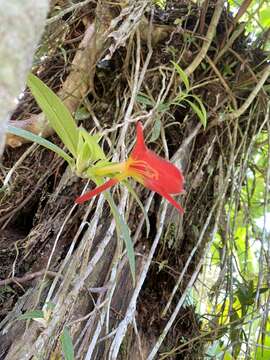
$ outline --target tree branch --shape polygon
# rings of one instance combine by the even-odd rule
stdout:
[[[16,283],[22,284],[34,279],[34,278],[39,277],[45,274],[46,272],[46,276],[50,277],[54,277],[58,276],[58,273],[51,271],[42,270],[37,272],[26,274],[25,276],[21,277],[15,277],[9,278],[2,280],[0,280],[0,286],[5,286],[9,285],[13,283],[18,284]]]
[[[200,64],[205,57],[207,53],[213,39],[216,33],[216,28],[220,18],[223,8],[224,4],[224,0],[218,0],[216,5],[215,10],[213,15],[207,32],[205,41],[200,51],[192,62],[185,70],[186,75],[189,77],[196,69]]]

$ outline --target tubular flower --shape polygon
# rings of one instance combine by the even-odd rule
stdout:
[[[81,196],[74,201],[79,204],[84,202],[115,185],[128,177],[132,177],[147,188],[159,194],[166,199],[182,214],[184,211],[180,204],[175,201],[171,196],[171,194],[178,194],[184,191],[183,186],[184,178],[180,170],[175,166],[173,164],[162,158],[146,147],[143,135],[143,128],[141,122],[137,122],[137,137],[135,146],[129,157],[125,162],[94,169],[94,174],[98,176],[114,176],[110,180]]]

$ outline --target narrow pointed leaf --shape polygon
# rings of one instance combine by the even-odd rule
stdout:
[[[102,149],[98,143],[101,137],[101,136],[97,134],[93,135],[89,134],[85,129],[81,128],[79,130],[84,140],[88,145],[90,150],[91,156],[91,161],[95,161],[107,159]]]
[[[133,281],[133,285],[135,286],[135,275],[136,271],[135,260],[135,254],[132,240],[130,236],[130,232],[129,228],[127,224],[120,213],[119,212],[117,207],[115,204],[113,199],[110,194],[105,194],[105,196],[109,204],[116,223],[117,232],[119,237],[123,239],[126,247],[128,260],[129,262],[132,277]]]
[[[74,353],[74,349],[72,341],[72,339],[67,328],[65,327],[61,336],[60,337],[61,344],[62,350],[64,354],[65,360],[74,360],[75,358]]]
[[[190,86],[189,84],[189,80],[186,74],[181,68],[178,64],[172,61],[172,65],[173,64],[175,69],[183,82],[187,90],[189,90]]]
[[[161,130],[161,125],[162,125],[160,120],[161,119],[157,117],[155,120],[151,135],[150,142],[154,142],[159,138]]]
[[[196,114],[199,118],[204,128],[206,128],[207,121],[206,114],[195,104],[193,102],[186,99],[185,100],[191,107]]]
[[[8,132],[12,134],[17,136],[22,137],[30,141],[35,142],[40,145],[54,152],[67,161],[70,166],[72,167],[74,166],[74,162],[72,158],[63,150],[59,147],[47,140],[41,137],[26,130],[19,128],[17,128],[11,125],[8,125]]]
[[[18,317],[19,320],[26,320],[33,319],[44,318],[44,314],[42,310],[30,310],[32,311],[28,311]]]
[[[192,95],[192,96],[197,102],[198,103],[203,115],[205,119],[206,122],[207,120],[207,113],[204,105],[201,99],[196,95]]]
[[[77,145],[78,141],[78,129],[74,120],[72,116],[67,108],[56,94],[45,84],[37,77],[33,74],[29,74],[27,81],[27,85],[28,85],[35,99],[52,127],[73,156],[76,156]]]

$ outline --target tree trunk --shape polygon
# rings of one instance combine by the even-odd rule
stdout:
[[[154,7],[146,0],[123,2],[85,1],[71,5],[64,1],[54,1],[62,11],[54,28],[47,29],[42,45],[46,48],[47,58],[35,68],[36,73],[59,95],[78,121],[90,132],[94,130],[103,134],[103,147],[108,156],[115,153],[122,161],[134,144],[134,123],[139,119],[144,122],[147,145],[182,169],[185,176],[185,195],[178,199],[186,210],[182,217],[168,202],[132,182],[149,218],[150,230],[148,235],[144,214],[132,196],[122,184],[111,191],[120,213],[128,222],[136,254],[136,283],[134,287],[121,234],[117,234],[115,221],[103,194],[84,205],[74,205],[74,200],[84,188],[85,182],[75,176],[64,162],[48,151],[9,136],[7,143],[19,148],[7,148],[3,157],[4,166],[10,171],[5,175],[0,211],[0,257],[3,261],[0,285],[4,285],[2,311],[0,357],[7,360],[58,359],[65,350],[62,339],[66,328],[71,336],[76,359],[164,359],[203,359],[206,340],[194,304],[189,302],[189,295],[200,273],[218,229],[226,229],[226,205],[235,189],[233,179],[239,175],[238,168],[247,169],[248,158],[255,146],[255,138],[266,126],[266,94],[262,87],[268,80],[270,68],[263,60],[254,74],[256,52],[243,50],[240,45],[248,40],[238,26],[239,17],[229,14],[221,0],[212,3],[205,1],[203,6],[168,0],[165,9]],[[0,54],[7,50],[12,59],[6,62],[5,76],[12,72],[1,92],[5,107],[1,106],[1,118],[7,119],[13,105],[13,99],[22,90],[33,49],[39,37],[46,10],[38,1],[40,7],[31,29],[23,28],[17,48],[18,59],[6,44],[0,48]],[[49,136],[54,143],[60,144],[29,94],[25,94],[11,121],[13,125]],[[36,318],[30,313],[28,322],[19,317],[31,310],[43,310],[42,317]],[[229,82],[224,68],[228,61],[233,69]],[[256,103],[257,118],[252,123],[249,112]],[[242,175],[238,190],[245,185]],[[13,32],[8,32],[10,39],[16,38]],[[237,58],[234,48],[241,54]]]
[[[2,10],[0,14],[0,30],[1,34],[0,51],[0,61],[1,65],[0,76],[0,157],[1,157],[5,142],[6,127],[12,113],[16,107],[18,102],[18,97],[25,87],[26,77],[30,69],[33,62],[33,57],[44,28],[49,5],[48,0],[39,0],[41,1],[30,0],[23,1],[18,0],[10,1],[0,0],[0,7]]]

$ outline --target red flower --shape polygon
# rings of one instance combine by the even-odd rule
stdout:
[[[170,162],[160,157],[152,151],[147,148],[144,141],[142,124],[138,121],[137,126],[137,138],[135,146],[129,157],[125,162],[94,169],[94,174],[98,176],[108,176],[114,174],[113,178],[101,185],[81,196],[76,199],[76,203],[82,203],[116,184],[120,181],[130,176],[142,184],[147,188],[158,193],[169,201],[173,206],[177,208],[180,213],[183,213],[184,211],[180,204],[175,201],[171,196],[171,194],[178,194],[184,191],[183,186],[184,178],[180,170]]]

